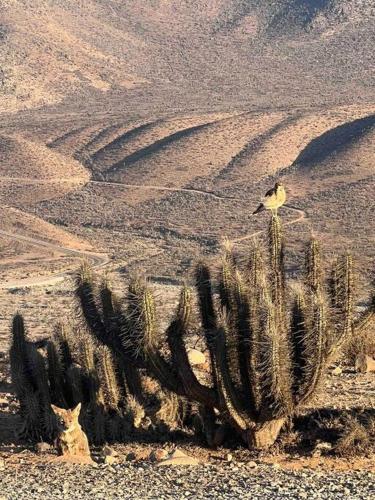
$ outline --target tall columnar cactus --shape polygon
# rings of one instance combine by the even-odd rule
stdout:
[[[285,422],[302,405],[310,401],[323,379],[327,365],[355,328],[360,328],[374,312],[375,300],[367,314],[362,316],[357,322],[353,322],[353,268],[351,255],[341,257],[335,266],[330,286],[326,286],[323,275],[319,245],[314,239],[309,243],[306,254],[305,278],[297,290],[292,291],[287,286],[284,259],[284,243],[281,220],[273,214],[268,233],[268,259],[259,243],[252,246],[249,262],[243,270],[238,269],[232,250],[227,246],[222,262],[218,284],[214,285],[210,269],[205,264],[199,264],[196,271],[196,288],[202,330],[210,356],[212,382],[206,386],[197,377],[189,362],[185,342],[191,324],[192,310],[192,290],[186,286],[182,289],[176,314],[163,337],[159,332],[153,296],[146,282],[136,281],[130,284],[126,303],[120,307],[118,300],[113,314],[110,328],[104,324],[105,308],[100,306],[103,294],[95,288],[91,273],[88,281],[86,267],[82,270],[77,281],[77,296],[91,333],[125,360],[131,360],[133,366],[144,368],[168,390],[201,405],[204,414],[214,418],[215,411],[240,434],[249,446],[266,447],[273,443]],[[170,356],[164,355],[163,339],[169,347]]]
[[[12,342],[10,353],[12,379],[19,402],[22,421],[21,437],[37,441],[41,440],[52,441],[57,431],[56,418],[51,408],[51,404],[64,408],[71,408],[82,402],[81,422],[91,442],[101,444],[107,441],[121,440],[142,423],[146,413],[140,402],[127,392],[126,382],[122,382],[124,378],[115,358],[107,347],[101,346],[85,332],[77,328],[73,336],[69,328],[61,324],[56,327],[51,339],[47,343],[45,352],[39,349],[39,344],[26,339],[24,321],[20,314],[15,314],[12,326]],[[170,398],[163,396],[164,402],[168,403]],[[162,405],[162,401],[158,401],[158,409]],[[132,370],[138,370],[133,365]]]
[[[20,405],[20,412],[23,423],[23,427],[21,431],[21,436],[25,438],[47,440],[52,439],[56,431],[56,420],[50,406],[50,396],[45,361],[35,345],[26,339],[25,328],[23,318],[18,312],[13,318],[12,327],[12,340],[10,352],[11,376]]]

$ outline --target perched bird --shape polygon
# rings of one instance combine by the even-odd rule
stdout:
[[[277,210],[285,203],[286,199],[286,194],[284,186],[280,183],[277,182],[274,187],[267,192],[264,197],[263,202],[259,206],[253,213],[253,215],[261,212],[264,210],[271,210],[273,214],[277,214]]]

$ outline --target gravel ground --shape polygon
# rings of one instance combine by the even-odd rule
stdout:
[[[230,464],[225,466],[205,465],[194,467],[157,467],[151,464],[141,464],[126,463],[113,466],[99,465],[95,467],[90,466],[54,465],[23,466],[0,471],[0,500],[45,499],[156,499],[161,500],[186,498],[203,499],[209,498],[222,499],[275,499],[279,498],[298,499],[312,498],[331,499],[349,498],[354,499],[369,499],[375,496],[375,476],[368,472],[349,472],[339,473],[310,471],[287,471],[268,465],[260,465],[256,468],[250,468],[246,465]]]

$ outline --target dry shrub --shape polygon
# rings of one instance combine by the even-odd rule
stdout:
[[[346,420],[343,431],[334,448],[334,453],[340,456],[351,456],[364,453],[369,450],[370,440],[371,437],[368,429],[363,425],[354,417],[348,417]]]

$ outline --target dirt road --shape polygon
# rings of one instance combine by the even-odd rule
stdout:
[[[95,269],[104,268],[110,261],[108,255],[98,253],[76,250],[50,243],[40,239],[0,230],[0,235],[18,241],[25,242],[32,245],[57,251],[66,255],[78,257],[82,259],[88,260]],[[29,287],[53,285],[63,281],[72,271],[62,271],[48,276],[28,278],[20,280],[4,281],[0,283],[0,289],[9,289],[21,287]],[[218,195],[208,191],[185,188],[175,188],[151,185],[147,186],[101,181],[95,181],[91,180],[87,182],[96,185],[108,185],[121,186],[128,188],[173,192],[180,192],[212,197],[216,199],[225,200],[235,200],[240,201],[239,199]],[[284,207],[297,213],[297,217],[288,222],[284,225],[292,225],[301,222],[306,219],[306,213],[302,210],[285,204]],[[262,230],[233,239],[232,243],[236,244],[253,238],[265,232]],[[20,178],[14,179],[12,180],[22,180]],[[27,181],[30,179],[22,179]],[[11,180],[7,177],[6,180]]]

